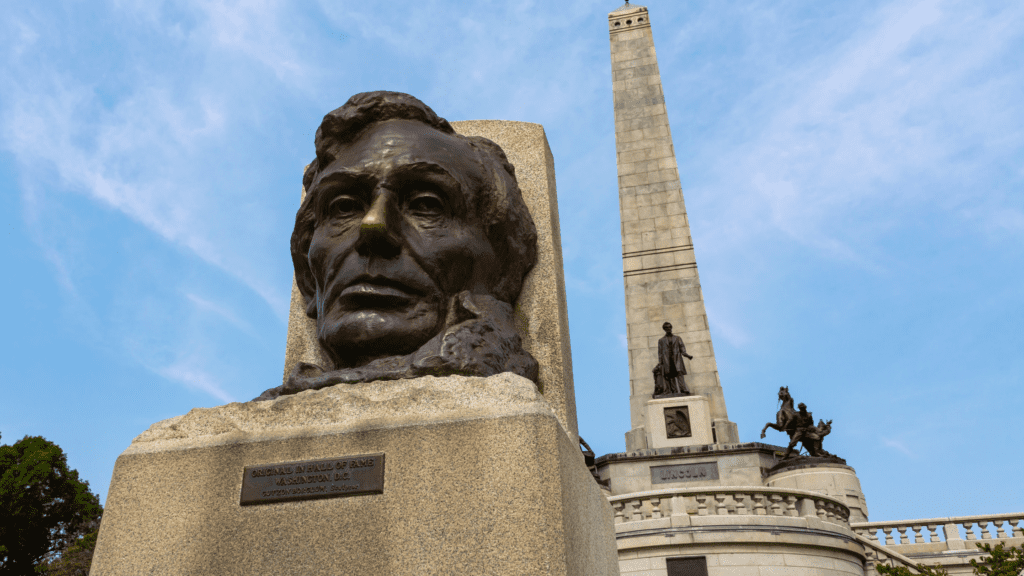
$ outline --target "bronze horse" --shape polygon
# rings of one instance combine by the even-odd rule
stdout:
[[[796,431],[796,411],[794,408],[794,401],[790,394],[787,387],[780,387],[778,398],[781,403],[781,407],[776,416],[776,424],[767,423],[762,430],[760,437],[765,439],[767,429],[772,428],[778,431],[787,433],[791,440]]]

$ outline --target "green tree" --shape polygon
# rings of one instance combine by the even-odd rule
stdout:
[[[990,543],[979,543],[978,548],[989,555],[979,561],[973,559],[969,562],[978,576],[1018,576],[1024,569],[1024,546],[1020,547],[1012,546],[1006,549],[1002,542],[993,547]]]
[[[91,529],[78,539],[66,549],[62,551],[58,557],[49,561],[45,560],[36,567],[37,574],[41,576],[88,576],[98,535],[99,521],[90,522]]]
[[[29,576],[35,574],[35,566],[45,559],[55,559],[61,551],[68,550],[81,538],[84,530],[101,517],[102,511],[97,494],[90,493],[88,483],[79,479],[78,472],[68,468],[65,455],[59,446],[40,437],[26,437],[12,445],[0,445],[0,573],[13,576]]]

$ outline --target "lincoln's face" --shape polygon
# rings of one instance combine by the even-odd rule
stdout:
[[[371,126],[356,141],[339,149],[333,162],[319,172],[308,193],[313,194],[316,225],[307,256],[316,287],[317,329],[319,341],[337,367],[356,366],[376,358],[413,353],[443,329],[449,297],[463,290],[490,295],[497,278],[496,256],[475,209],[479,195],[490,189],[490,180],[473,148],[460,138],[437,131],[422,123],[408,120],[392,120]]]

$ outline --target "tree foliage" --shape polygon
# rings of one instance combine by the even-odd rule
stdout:
[[[68,550],[81,539],[84,530],[97,523],[102,513],[98,496],[90,492],[88,483],[79,479],[78,472],[68,468],[65,455],[59,446],[40,437],[26,437],[12,445],[0,445],[0,573],[13,576],[27,576],[35,573],[35,566],[45,559],[52,560],[63,551]]]
[[[990,543],[979,543],[978,547],[988,555],[979,561],[973,559],[969,562],[978,576],[1016,576],[1024,570],[1024,546],[1020,547],[1013,546],[1006,548],[1002,542],[993,547]]]
[[[99,525],[98,521],[90,524],[96,526],[87,532],[69,547],[61,552],[59,557],[48,561],[44,560],[36,568],[37,574],[41,576],[88,576],[98,535]]]

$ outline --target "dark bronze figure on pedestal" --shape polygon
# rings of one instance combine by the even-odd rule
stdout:
[[[795,429],[783,458],[784,460],[790,457],[793,449],[799,441],[810,457],[827,457],[832,455],[822,449],[822,439],[831,432],[831,419],[826,423],[822,421],[815,427],[812,414],[807,410],[805,403],[800,403],[795,418]]]
[[[666,321],[662,326],[666,334],[658,341],[658,349],[659,363],[653,370],[655,386],[654,398],[674,396],[691,395],[691,391],[686,386],[684,376],[687,372],[683,361],[684,357],[692,360],[693,356],[687,354],[685,345],[680,337],[672,334],[672,324]]]
[[[316,320],[318,342],[332,364],[328,367],[299,362],[285,385],[264,391],[261,400],[337,384],[452,374],[486,376],[509,371],[537,381],[538,364],[522,347],[511,313],[526,275],[536,262],[536,230],[517,183],[514,169],[499,146],[486,138],[461,136],[422,102],[406,94],[382,91],[358,94],[325,117],[315,137],[316,156],[303,175],[307,194],[297,214],[291,245],[296,282],[306,302],[306,314]]]
[[[771,428],[789,434],[790,440],[786,450],[782,457],[783,462],[776,466],[773,470],[795,460],[800,461],[804,458],[813,458],[820,462],[822,460],[846,464],[844,460],[822,449],[822,439],[831,432],[832,420],[820,422],[815,426],[813,416],[807,409],[806,404],[800,403],[797,410],[793,409],[793,399],[789,392],[788,387],[781,387],[778,394],[779,400],[782,405],[776,416],[776,424],[767,423],[761,433],[761,438],[765,438],[767,429]],[[799,449],[794,456],[793,450],[799,442],[808,453],[807,457],[799,456]]]
[[[780,387],[778,396],[781,407],[776,416],[776,424],[766,423],[760,434],[760,438],[765,438],[767,429],[772,428],[778,431],[787,433],[791,439],[796,431],[795,424],[796,411],[794,408],[794,401],[788,390],[788,387]]]

